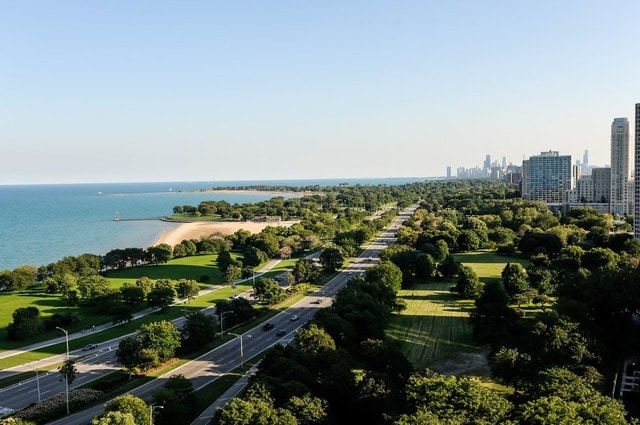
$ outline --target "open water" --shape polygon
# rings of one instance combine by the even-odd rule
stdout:
[[[194,182],[72,184],[48,185],[22,185],[0,186],[0,270],[12,269],[25,264],[37,266],[49,264],[68,256],[75,256],[87,253],[102,255],[113,249],[134,247],[145,248],[151,245],[163,231],[173,228],[178,224],[159,221],[160,217],[170,215],[175,205],[197,205],[204,200],[224,200],[232,204],[254,202],[270,199],[274,195],[262,193],[221,193],[199,192],[203,189],[258,185],[283,186],[300,186],[314,185],[331,186],[343,183],[367,185],[372,184],[394,185],[427,180],[423,178],[399,179],[341,179],[305,180]],[[120,220],[115,222],[116,213]]]

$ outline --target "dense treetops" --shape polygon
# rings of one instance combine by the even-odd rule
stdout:
[[[239,232],[228,237],[213,236],[176,247],[165,246],[118,250],[103,257],[88,255],[64,260],[38,269],[32,278],[68,295],[75,291],[77,300],[103,303],[110,293],[100,276],[110,269],[166,261],[174,256],[216,252],[219,266],[228,278],[248,273],[257,262],[277,256],[298,255],[315,248],[321,249],[320,261],[326,273],[340,268],[344,259],[354,254],[364,239],[384,227],[395,214],[394,209],[372,220],[367,214],[395,201],[397,209],[418,203],[414,214],[397,231],[397,242],[383,252],[380,262],[363,277],[354,277],[328,308],[321,309],[309,326],[300,332],[298,349],[277,347],[267,354],[246,399],[235,399],[216,418],[218,424],[261,423],[395,423],[399,424],[528,423],[626,423],[623,405],[610,397],[612,385],[609,372],[623,357],[640,351],[636,318],[640,310],[638,263],[640,244],[631,238],[629,220],[616,218],[589,208],[574,209],[566,217],[551,211],[543,204],[520,200],[514,188],[492,181],[469,181],[447,180],[392,186],[358,187],[343,186],[292,199],[275,198],[259,205],[227,206],[231,217],[249,217],[249,213],[299,218],[301,223],[287,228],[269,227],[256,236]],[[514,388],[513,396],[496,394],[469,377],[440,377],[429,371],[413,370],[395,344],[384,335],[390,316],[404,307],[395,297],[397,289],[449,278],[453,291],[476,302],[470,319],[477,339],[491,346],[490,363],[494,378]],[[452,253],[484,249],[521,256],[523,265],[509,262],[500,278],[482,281],[469,269],[457,263]],[[141,349],[140,339],[120,348],[123,352],[141,352],[142,367],[170,354]],[[19,289],[25,270],[1,272],[0,283],[4,290]],[[314,278],[314,266],[301,260],[292,273],[293,280]],[[279,296],[268,281],[258,288],[267,299]],[[163,284],[139,282],[147,295]],[[21,311],[26,330],[37,315]],[[209,204],[207,212],[222,215],[218,204]],[[523,310],[534,302],[540,306],[539,312]],[[177,288],[175,281],[164,287]]]

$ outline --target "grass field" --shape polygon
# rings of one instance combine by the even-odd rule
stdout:
[[[478,344],[473,340],[469,314],[474,308],[473,300],[462,300],[448,290],[454,284],[453,280],[416,285],[410,289],[399,291],[398,297],[406,302],[407,309],[393,317],[387,334],[399,342],[405,355],[416,368],[431,368],[441,373],[450,374],[470,373],[486,377],[488,370],[486,366],[486,348]],[[488,251],[454,254],[457,261],[471,267],[483,282],[494,279],[500,279],[502,271],[508,262],[518,262],[526,266],[526,261],[519,258],[500,256]]]
[[[472,268],[483,282],[494,279],[500,279],[502,271],[508,263],[519,263],[526,267],[529,261],[523,258],[499,255],[494,252],[483,250],[463,253],[458,253],[453,255],[456,260],[460,263],[468,266]]]
[[[47,294],[39,290],[28,290],[10,294],[0,294],[0,351],[17,348],[34,343],[43,341],[60,336],[59,331],[40,332],[28,340],[20,341],[9,341],[6,335],[6,327],[12,320],[12,314],[15,309],[22,307],[34,306],[39,309],[43,318],[48,317],[55,313],[77,312],[81,319],[81,323],[67,327],[70,333],[112,321],[109,315],[96,315],[91,307],[80,306],[76,307],[68,307],[59,294]],[[120,287],[126,282],[131,283],[144,276],[148,277],[154,280],[164,278],[176,280],[183,279],[191,279],[202,282],[201,276],[209,276],[209,285],[201,283],[201,289],[206,289],[221,282],[221,275],[215,263],[216,255],[203,255],[172,260],[165,264],[152,265],[111,272],[108,277],[114,289]],[[192,311],[211,306],[221,299],[226,299],[235,294],[251,288],[253,282],[249,280],[234,287],[226,287],[206,297],[197,298],[190,301],[186,309]],[[296,259],[281,262],[264,276],[271,276],[292,268]],[[138,309],[145,309],[147,304],[141,304]],[[142,322],[135,321],[136,327]]]
[[[221,273],[217,267],[216,262],[217,255],[202,255],[175,259],[165,264],[155,265],[150,265],[127,269],[109,272],[107,276],[112,283],[117,287],[121,286],[125,282],[133,283],[139,278],[145,276],[153,280],[160,279],[169,279],[176,280],[185,279],[194,280],[201,283],[205,280],[210,283],[220,283],[222,279]],[[205,275],[209,279],[202,279]]]
[[[401,343],[402,349],[409,361],[417,368],[432,368],[436,362],[440,362],[450,357],[454,354],[464,352],[480,352],[483,348],[473,342],[469,320],[469,312],[473,307],[473,300],[460,300],[448,291],[452,282],[438,282],[413,286],[412,289],[399,291],[398,297],[406,302],[407,309],[394,317],[388,330],[388,335]]]

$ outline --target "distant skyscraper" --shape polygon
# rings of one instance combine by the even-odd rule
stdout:
[[[640,103],[635,104],[635,144],[634,148],[635,154],[635,162],[634,166],[635,170],[634,175],[635,179],[634,192],[635,190],[634,224],[634,238],[640,239]]]
[[[631,180],[632,166],[632,162],[629,132],[629,123],[627,118],[615,118],[611,126],[611,177],[610,200],[610,212],[617,214],[626,215],[630,213],[631,197],[629,191],[629,183]]]
[[[491,157],[490,155],[486,155],[486,158],[484,162],[483,169],[486,170],[490,170],[491,168]]]
[[[574,185],[572,161],[570,155],[561,155],[556,151],[543,152],[537,156],[532,156],[527,160],[523,160],[522,191],[522,196],[524,199],[544,202],[550,204],[560,204],[565,202],[566,192],[572,189]]]
[[[588,154],[588,150],[585,150],[583,155],[582,162],[580,165],[581,169],[582,175],[587,175],[591,174],[591,168],[589,164]]]

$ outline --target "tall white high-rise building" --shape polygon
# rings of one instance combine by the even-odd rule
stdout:
[[[634,238],[640,239],[640,103],[635,104],[635,144],[634,148],[635,154],[635,164],[634,166],[635,170],[634,175],[635,179],[634,190],[635,193],[634,198],[635,202],[634,207]]]
[[[626,215],[631,213],[632,198],[629,189],[629,185],[632,178],[633,166],[629,133],[629,122],[627,118],[615,118],[611,126],[611,178],[610,201],[610,212],[615,214]]]

